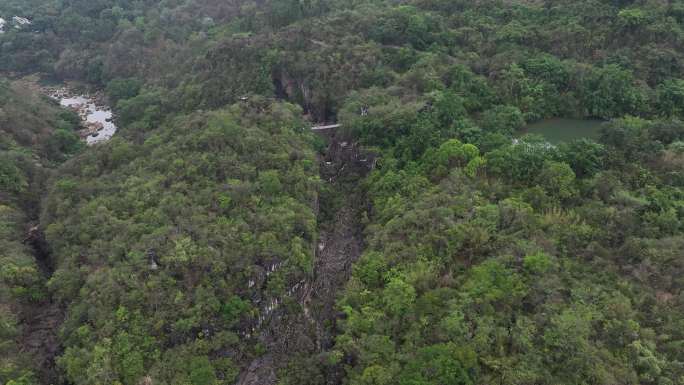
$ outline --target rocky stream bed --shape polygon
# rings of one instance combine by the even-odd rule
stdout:
[[[69,108],[79,115],[81,119],[83,128],[79,131],[79,135],[90,145],[109,140],[117,132],[117,127],[113,121],[114,117],[111,108],[106,104],[104,95],[100,92],[92,94],[80,94],[67,87],[60,86],[58,87],[46,87],[42,89],[44,93],[60,103],[62,107]]]

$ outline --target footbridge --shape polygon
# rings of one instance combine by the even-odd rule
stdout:
[[[311,130],[314,131],[324,131],[333,130],[338,128],[341,127],[341,124],[331,124],[327,125],[317,125],[312,127]]]

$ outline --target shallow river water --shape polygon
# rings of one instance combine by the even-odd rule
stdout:
[[[62,106],[76,109],[83,120],[85,125],[92,124],[101,124],[102,128],[86,137],[86,142],[91,145],[97,143],[108,140],[114,135],[117,129],[115,124],[111,121],[113,117],[112,110],[105,106],[98,106],[94,99],[83,96],[68,96],[64,97],[56,96]]]
[[[529,124],[524,130],[524,134],[539,134],[545,137],[551,144],[556,144],[582,138],[595,139],[599,138],[601,126],[606,122],[601,120],[585,119],[552,118]]]

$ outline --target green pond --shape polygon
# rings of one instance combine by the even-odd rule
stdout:
[[[555,144],[563,142],[571,141],[575,139],[587,138],[594,139],[598,138],[601,126],[606,121],[600,120],[577,119],[563,118],[552,118],[533,123],[525,127],[524,134],[539,134],[546,138],[550,143]]]

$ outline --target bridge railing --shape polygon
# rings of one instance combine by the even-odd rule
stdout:
[[[341,127],[341,124],[333,124],[331,125],[323,125],[315,126],[311,127],[311,130],[315,131],[319,131],[326,130],[335,129]]]

